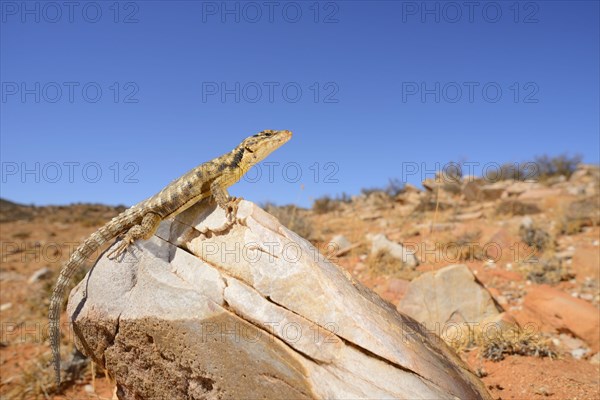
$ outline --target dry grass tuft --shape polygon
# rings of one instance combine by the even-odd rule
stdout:
[[[475,327],[469,326],[468,330],[468,334],[460,335],[458,340],[450,341],[448,344],[458,352],[464,351],[468,349],[479,348],[481,356],[492,361],[501,361],[508,355],[513,355],[558,358],[558,352],[552,347],[550,339],[544,337],[538,334],[526,331],[516,326],[511,326],[510,328],[482,329],[479,326]]]
[[[54,377],[52,368],[48,368],[49,362],[48,355],[40,356],[24,365],[17,381],[12,384],[12,388],[7,393],[7,398],[14,399],[50,399],[53,392],[55,392],[54,381]]]
[[[369,271],[372,275],[377,276],[384,275],[401,279],[412,280],[421,274],[413,268],[408,266],[400,260],[394,257],[387,251],[380,250],[378,252],[370,254],[366,263]]]

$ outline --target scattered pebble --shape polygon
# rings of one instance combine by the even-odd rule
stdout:
[[[329,246],[332,246],[334,251],[338,251],[347,247],[351,246],[351,243],[345,236],[341,235],[336,235],[329,241]]]
[[[0,305],[0,312],[3,311],[5,311],[11,308],[12,307],[12,303],[5,303]]]
[[[541,386],[535,390],[535,394],[537,394],[545,396],[549,396],[553,395],[553,393],[549,388],[545,386]]]
[[[579,360],[580,359],[581,359],[587,354],[589,350],[584,348],[577,348],[579,349],[572,350],[571,353],[572,357]]]
[[[85,392],[90,393],[95,393],[94,387],[90,384],[88,384],[84,386],[84,388]]]
[[[583,293],[585,294],[580,294],[579,297],[580,298],[587,301],[593,301],[594,297],[595,296],[589,293]]]

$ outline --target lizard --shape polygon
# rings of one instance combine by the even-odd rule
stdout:
[[[92,234],[74,251],[61,270],[51,297],[49,309],[49,337],[57,390],[60,390],[60,312],[65,291],[72,275],[81,268],[87,258],[104,244],[117,238],[122,238],[116,248],[107,254],[108,258],[115,259],[122,255],[132,243],[139,239],[146,240],[153,236],[161,221],[177,215],[203,199],[212,196],[219,207],[225,210],[228,224],[233,224],[239,198],[231,197],[228,193],[227,188],[239,181],[244,174],[254,165],[261,161],[291,138],[292,132],[285,130],[265,130],[243,140],[240,144],[230,152],[198,166],[172,182],[158,193],[122,212]]]

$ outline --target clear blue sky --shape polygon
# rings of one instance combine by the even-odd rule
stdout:
[[[296,203],[307,207],[316,196],[346,192],[355,195],[362,187],[383,186],[393,177],[417,184],[426,172],[451,161],[471,161],[476,175],[489,163],[520,162],[541,154],[580,153],[586,162],[599,162],[599,3],[595,1],[479,2],[471,8],[461,2],[262,2],[221,2],[179,1],[95,2],[43,2],[2,1],[1,52],[1,121],[2,197],[15,201],[42,205],[90,202],[131,205],[155,193],[172,180],[202,162],[231,150],[242,138],[264,129],[290,129],[295,137],[267,160],[275,163],[271,180],[267,169],[230,189],[231,193],[257,202]]]

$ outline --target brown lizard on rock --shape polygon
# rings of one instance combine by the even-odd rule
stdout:
[[[71,276],[82,266],[86,258],[106,243],[117,237],[122,237],[120,243],[107,257],[112,258],[118,257],[137,239],[149,239],[156,231],[161,221],[179,214],[199,201],[210,196],[214,198],[218,206],[226,210],[229,224],[233,224],[238,199],[229,196],[227,188],[235,183],[254,165],[262,160],[290,139],[293,133],[286,130],[266,130],[247,138],[238,146],[230,152],[195,168],[171,183],[157,194],[131,207],[114,218],[91,235],[73,252],[69,260],[62,268],[50,301],[49,315],[50,337],[57,389],[60,389],[60,312],[63,296]]]

